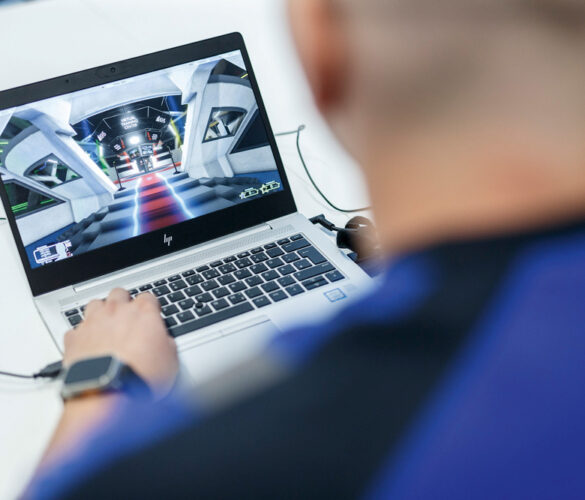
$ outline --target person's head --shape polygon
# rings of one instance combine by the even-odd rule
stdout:
[[[384,196],[396,196],[390,185],[400,182],[435,185],[421,190],[439,198],[482,189],[493,179],[492,191],[503,190],[508,198],[519,192],[521,183],[535,183],[553,174],[574,176],[578,171],[583,180],[579,188],[585,197],[585,2],[579,0],[290,0],[291,21],[297,46],[319,109],[346,148],[363,165],[375,206],[381,204]]]

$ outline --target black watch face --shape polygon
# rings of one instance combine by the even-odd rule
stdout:
[[[108,372],[108,371],[112,362],[112,357],[102,357],[83,361],[75,364],[68,370],[65,380],[65,384],[73,384],[84,381],[97,379]]]

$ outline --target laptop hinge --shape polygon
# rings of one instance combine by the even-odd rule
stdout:
[[[96,287],[102,286],[114,281],[119,281],[127,278],[135,274],[144,273],[144,272],[179,260],[191,254],[202,251],[208,251],[246,236],[269,231],[273,229],[269,223],[265,223],[260,226],[235,233],[228,236],[217,239],[207,243],[195,246],[167,257],[163,257],[143,263],[121,271],[117,271],[106,276],[94,279],[83,283],[73,287],[74,293],[80,293]]]

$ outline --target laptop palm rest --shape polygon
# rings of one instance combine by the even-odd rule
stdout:
[[[211,337],[208,342],[188,344],[180,347],[179,355],[183,370],[191,378],[193,383],[199,385],[215,378],[243,360],[248,359],[264,349],[271,339],[281,331],[266,315],[255,320],[244,322],[229,326]]]

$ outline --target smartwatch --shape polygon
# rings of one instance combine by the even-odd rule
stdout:
[[[79,361],[70,366],[66,371],[61,392],[61,396],[64,401],[94,393],[117,392],[123,392],[132,396],[151,397],[151,392],[147,384],[127,365],[113,356],[103,356]]]

